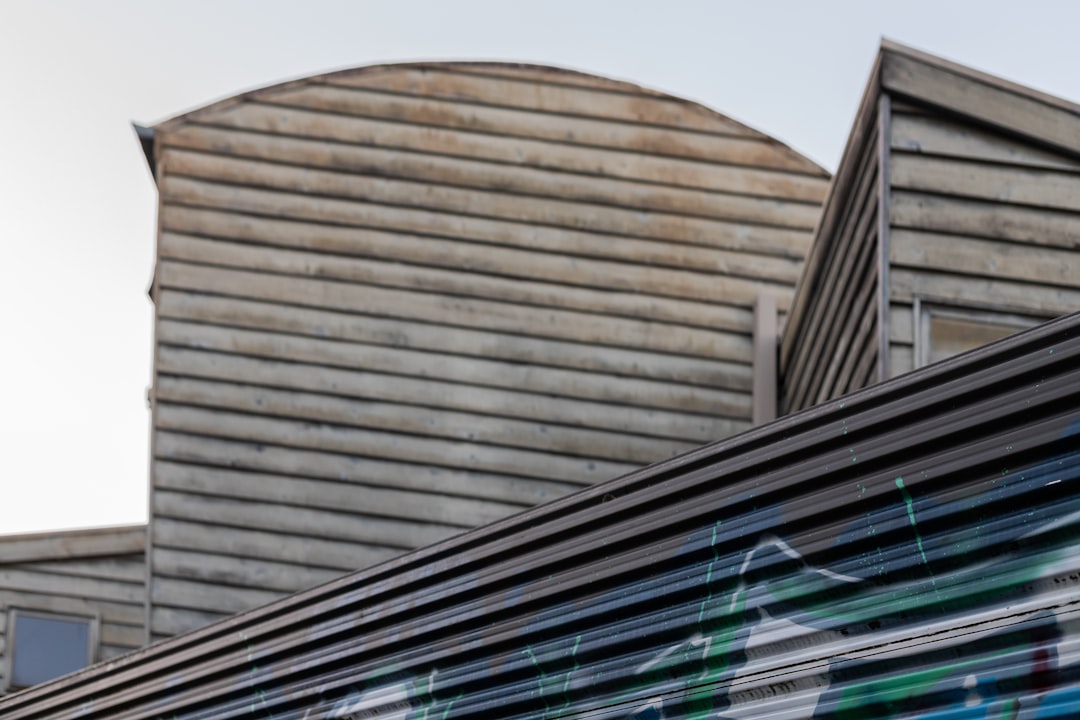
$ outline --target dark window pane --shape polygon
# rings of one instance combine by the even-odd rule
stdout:
[[[53,679],[87,666],[89,658],[90,626],[88,621],[46,618],[18,613],[15,617],[15,626],[11,648],[13,665],[11,683],[15,687],[25,687]]]

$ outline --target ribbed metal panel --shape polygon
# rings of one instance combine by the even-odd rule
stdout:
[[[975,352],[780,421],[119,660],[1,700],[3,718],[424,718],[1054,718],[1080,715],[1080,554],[1074,548],[1080,526],[1080,316],[1072,316]]]

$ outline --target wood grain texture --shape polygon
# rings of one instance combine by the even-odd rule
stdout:
[[[377,365],[385,348],[399,351],[404,367],[416,367],[421,376],[467,378],[467,382],[483,383],[479,378],[492,378],[489,384],[508,387],[520,386],[542,388],[555,394],[578,395],[617,402],[620,396],[626,403],[643,396],[646,387],[656,389],[655,395],[671,394],[666,408],[686,401],[691,412],[696,409],[691,398],[697,392],[710,399],[709,388],[750,391],[750,367],[744,363],[638,351],[607,346],[600,352],[590,345],[523,335],[498,333],[490,330],[438,325],[429,322],[355,315],[348,312],[280,305],[274,303],[160,288],[157,310],[160,318],[190,321],[207,327],[208,336],[215,325],[237,335],[234,328],[260,330],[282,335],[360,344],[341,352],[360,352]],[[604,384],[602,375],[624,384],[622,391]],[[288,339],[277,339],[260,344],[268,352]],[[431,362],[431,354],[441,357],[438,364]],[[190,343],[204,342],[195,335]]]
[[[523,478],[462,468],[449,468],[423,464],[420,458],[400,462],[373,457],[304,448],[293,445],[279,447],[226,438],[161,431],[158,457],[177,464],[189,475],[213,479],[202,468],[210,466],[342,481],[389,487],[401,487],[467,498],[482,498],[535,505],[581,489],[586,483],[527,477]],[[163,474],[162,463],[155,465],[156,478]]]
[[[1001,81],[910,52],[886,52],[882,65],[882,86],[889,92],[917,99],[923,103],[964,115],[976,123],[1010,133],[1028,137],[1029,141],[1076,155],[1080,153],[1080,109]]]
[[[370,89],[314,83],[261,95],[253,102],[221,110],[197,119],[208,124],[248,128],[287,135],[298,123],[289,113],[295,109],[320,111],[319,130],[308,129],[314,135],[319,136],[337,126],[330,119],[337,114],[351,121],[363,119],[384,120],[440,131],[454,129],[491,137],[505,137],[558,144],[581,148],[622,151],[648,158],[692,159],[714,164],[765,168],[827,180],[828,174],[806,158],[768,138],[697,133],[669,127],[641,127],[635,123],[610,119],[569,116],[552,117],[546,114],[495,105],[463,103],[457,100],[389,94]],[[277,106],[256,119],[259,103]],[[366,142],[368,136],[357,132],[358,142]],[[349,141],[351,135],[336,136]],[[315,117],[306,122],[319,122]]]
[[[761,138],[761,134],[697,104],[634,86],[612,85],[605,81],[586,87],[562,84],[549,75],[542,81],[535,76],[522,78],[506,75],[484,75],[481,67],[430,65],[391,71],[331,75],[325,78],[328,84],[363,88],[404,95],[439,98],[527,109],[531,112],[621,120],[646,125],[661,125],[710,133]]]
[[[351,314],[427,322],[450,327],[483,328],[514,334],[527,324],[535,336],[578,343],[617,347],[677,355],[724,359],[749,364],[752,348],[749,336],[686,326],[673,333],[670,325],[656,320],[618,317],[594,313],[529,306],[514,306],[498,300],[478,299],[446,294],[357,285],[351,282],[310,277],[283,277],[275,274],[165,260],[159,264],[158,275],[161,288],[194,290],[204,294],[223,295],[286,305],[341,311]]]
[[[839,208],[831,213],[832,223],[820,226],[815,242],[829,250],[819,258],[814,274],[806,274],[800,282],[805,284],[804,305],[798,313],[797,324],[786,327],[781,353],[786,350],[786,364],[782,368],[782,408],[785,413],[795,412],[861,387],[866,355],[878,356],[877,348],[866,340],[876,327],[877,307],[874,298],[878,282],[876,254],[880,184],[877,132],[873,129],[862,138],[863,144],[851,159],[857,166],[846,172],[851,184],[848,197],[836,196]]]
[[[870,357],[876,357],[878,375],[893,377],[916,367],[917,343],[913,307],[924,301],[947,306],[1047,318],[1080,308],[1080,224],[1080,107],[885,41],[861,105],[815,238],[814,252],[800,281],[782,342],[781,360],[785,408],[791,411],[831,397],[830,388],[852,390],[874,380]],[[867,198],[868,146],[877,143],[876,233],[844,233],[843,224]],[[876,274],[851,273],[850,267],[860,267],[866,243],[880,242]],[[872,307],[877,322],[856,320],[866,309],[859,289],[876,282],[880,298]],[[881,347],[872,348],[870,340],[876,332]]]
[[[1035,136],[1024,139],[976,119],[962,120],[924,105],[921,116],[901,123],[893,140],[892,235],[890,265],[895,276],[891,289],[891,304],[903,315],[912,313],[912,303],[926,302],[938,307],[1007,313],[1048,319],[1080,308],[1080,167],[1075,156],[1050,149]],[[904,358],[905,368],[915,367],[926,354],[919,349],[924,340],[910,329],[895,340],[902,344],[895,354]],[[1025,133],[1052,132],[1053,128],[1032,126]],[[1019,106],[1007,105],[1000,112],[1019,113]]]
[[[731,418],[744,417],[749,398],[744,394],[717,394],[715,401],[703,406],[701,415],[655,409],[643,414],[638,408],[654,406],[647,398],[634,398],[635,405],[629,406],[479,385],[440,381],[431,377],[403,375],[400,368],[389,365],[381,372],[349,370],[347,366],[327,366],[324,362],[300,363],[284,352],[276,355],[280,360],[190,349],[170,345],[160,348],[159,366],[163,375],[185,376],[274,388],[290,388],[350,399],[399,403],[443,410],[456,410],[484,416],[526,419],[576,428],[614,431],[627,434],[684,441],[704,440],[732,433],[742,426]],[[284,350],[292,349],[294,345],[279,343]]]
[[[156,128],[160,229],[154,288],[157,342],[153,396],[153,538],[149,635],[167,635],[253,603],[492,520],[750,427],[753,302],[762,291],[774,296],[783,323],[828,180],[823,170],[771,138],[696,104],[616,81],[531,66],[450,63],[381,67],[322,76],[250,93],[169,121]]]
[[[4,536],[0,537],[0,564],[34,561],[48,561],[81,558],[105,557],[140,553],[145,549],[146,529],[143,525],[128,526]]]
[[[317,252],[302,252],[165,233],[160,243],[159,257],[194,263],[340,281],[356,284],[493,300],[517,305],[575,310],[632,318],[650,316],[659,321],[705,328],[728,328],[745,333],[740,308],[695,301],[645,295],[639,292],[623,292],[612,289],[603,291],[556,282],[538,282],[522,279],[530,276],[527,268],[545,266],[546,256],[507,258],[518,262],[500,267],[501,275],[488,275],[469,268],[457,269],[408,266],[398,261],[348,257]],[[651,278],[641,278],[641,285],[651,285],[690,296],[697,287],[702,298],[722,294],[714,291],[715,279],[708,276],[665,278],[658,272]],[[727,292],[753,290],[753,284],[733,281]],[[614,273],[622,268],[609,268]]]
[[[928,155],[975,160],[985,163],[997,163],[1008,166],[1065,170],[1080,170],[1080,160],[1030,145],[1024,144],[984,128],[940,115],[924,108],[918,115],[907,111],[894,115],[894,124],[891,144],[894,150]]]

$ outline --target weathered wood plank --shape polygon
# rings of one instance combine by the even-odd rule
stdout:
[[[128,650],[138,648],[142,646],[145,634],[142,626],[122,625],[109,622],[101,622],[99,640],[101,645],[127,649]]]
[[[634,464],[558,455],[548,452],[483,445],[477,443],[408,436],[395,433],[333,426],[157,403],[156,424],[157,429],[246,441],[256,444],[335,452],[355,457],[369,457],[485,472],[590,484],[620,476],[640,467]]]
[[[152,560],[156,577],[179,578],[237,587],[274,590],[289,593],[327,582],[341,575],[340,571],[308,566],[234,557],[203,552],[189,552],[155,547],[152,551]]]
[[[709,405],[695,404],[691,398],[700,391],[708,404],[722,400],[709,394],[709,387],[749,392],[751,386],[750,365],[731,361],[674,356],[605,346],[601,354],[593,347],[577,343],[491,332],[486,330],[430,325],[423,322],[353,315],[348,313],[276,305],[263,302],[182,292],[159,287],[157,302],[158,319],[175,319],[324,339],[331,341],[363,344],[363,367],[390,369],[380,358],[397,358],[403,373],[452,379],[462,382],[528,389],[623,403],[629,397],[655,398],[649,402],[662,407],[709,410]],[[425,352],[440,353],[438,371]],[[262,350],[242,350],[251,344],[240,344],[237,351],[261,354]],[[194,344],[205,340],[194,333],[189,336]],[[381,354],[380,347],[396,350],[394,354]],[[274,352],[277,345],[264,345],[266,352]],[[563,392],[551,388],[561,384]]]
[[[872,270],[876,248],[871,239],[876,231],[879,174],[877,165],[876,134],[871,134],[860,158],[859,171],[853,178],[855,190],[852,201],[835,217],[835,234],[821,240],[831,244],[835,249],[813,279],[816,291],[811,307],[802,314],[805,324],[800,330],[800,335],[790,347],[788,371],[785,367],[785,408],[789,413],[807,407],[822,395],[824,382],[835,377],[843,358],[836,356],[836,345],[843,336],[843,330],[851,313],[861,311],[852,306],[853,298],[861,297],[862,283],[876,281],[876,271]],[[856,326],[861,319],[850,320]]]
[[[878,365],[879,355],[883,350],[880,338],[882,332],[879,327],[880,315],[876,312],[879,294],[875,281],[867,285],[868,297],[848,345],[849,351],[841,366],[832,390],[830,399],[854,392],[875,383],[881,371]]]
[[[530,204],[541,198],[559,198],[606,207],[625,207],[664,213],[790,227],[812,230],[818,215],[820,199],[814,196],[805,200],[788,199],[774,194],[762,195],[716,191],[683,186],[657,185],[655,179],[643,180],[579,174],[560,169],[533,168],[516,162],[511,164],[390,147],[385,143],[363,146],[321,140],[227,131],[222,129],[190,127],[163,137],[158,147],[178,150],[181,158],[194,151],[221,158],[244,159],[324,169],[383,180],[390,178],[403,181],[520,195],[519,203]],[[818,186],[813,195],[821,195]]]
[[[334,570],[343,573],[370,566],[399,555],[401,549],[285,534],[272,530],[266,531],[214,526],[201,521],[191,522],[162,517],[155,520],[155,547],[187,550],[202,553],[221,553],[224,548],[233,556],[283,562]]]
[[[184,478],[168,482],[198,483],[205,466],[212,466],[306,478],[360,483],[373,486],[408,489],[460,497],[530,505],[539,504],[581,489],[584,484],[544,479],[519,478],[406,462],[398,462],[290,447],[258,446],[248,442],[164,432],[158,432],[155,448],[159,459],[155,463],[155,478],[162,483],[165,471]]]
[[[171,169],[175,162],[179,168],[159,183],[159,194],[166,202],[296,219],[421,233],[481,238],[509,230],[529,234],[534,226],[590,234],[594,243],[611,241],[606,236],[615,235],[802,259],[811,243],[808,230],[693,217],[538,198],[524,204],[512,196],[394,180],[371,181],[342,173],[278,166],[252,161],[212,158],[173,150],[165,153]]]
[[[390,374],[395,368],[388,364],[386,373],[351,370],[319,364],[300,364],[287,354],[267,353],[265,357],[282,360],[242,357],[160,344],[156,354],[158,373],[316,392],[352,398],[401,403],[493,416],[512,417],[548,423],[695,442],[704,442],[726,436],[744,428],[743,422],[730,417],[744,418],[749,410],[749,395],[732,393],[729,404],[713,406],[713,411],[727,417],[717,417],[686,412],[675,412],[522,392],[443,382],[429,378],[417,378]],[[219,336],[236,332],[217,328]],[[191,345],[206,347],[210,344],[196,340]],[[191,334],[200,337],[200,328],[194,327]],[[158,332],[159,343],[170,342]]]
[[[975,118],[1010,132],[1016,133],[1075,154],[1080,153],[1080,115],[1030,94],[1019,94],[1000,82],[983,81],[972,73],[961,74],[940,64],[933,64],[907,54],[887,53],[883,57],[881,84],[887,91],[916,97],[924,102]]]
[[[339,541],[358,543],[358,556],[366,546],[397,549],[401,552],[430,544],[462,532],[465,528],[426,522],[412,521],[259,502],[195,495],[170,491],[157,491],[151,501],[156,517],[220,525],[318,538],[332,538]],[[155,576],[169,574],[155,563]],[[438,496],[433,496],[430,502],[438,502]]]
[[[142,646],[141,644],[136,646],[114,645],[99,645],[98,652],[98,661],[111,660],[120,657],[129,653]]]
[[[219,613],[203,612],[191,609],[185,609],[163,606],[156,604],[151,607],[150,618],[154,641],[169,636],[185,633],[195,629],[203,627],[228,617],[226,613]]]
[[[835,278],[849,272],[853,257],[841,248],[850,246],[852,237],[870,207],[878,176],[876,153],[876,130],[871,130],[860,148],[847,147],[845,153],[861,153],[852,157],[845,179],[850,195],[856,202],[841,202],[830,195],[829,206],[816,233],[813,254],[808,259],[797,289],[798,305],[791,308],[792,323],[786,327],[780,346],[780,373],[784,380],[783,398],[784,410],[789,412],[800,406],[790,404],[799,396],[799,403],[805,395],[798,377],[811,370],[810,353],[814,336],[825,333],[832,318],[828,313],[830,307],[828,296],[838,290]],[[834,187],[831,193],[839,192]]]
[[[856,389],[853,375],[860,359],[867,350],[873,351],[869,346],[876,323],[877,275],[876,254],[872,248],[873,242],[859,243],[866,248],[862,253],[865,257],[864,265],[851,277],[852,283],[841,304],[848,306],[840,322],[835,324],[836,333],[829,340],[831,361],[824,366],[813,404],[818,404]]]
[[[193,290],[241,298],[465,327],[519,333],[528,328],[530,335],[591,344],[640,349],[749,363],[752,350],[749,336],[685,327],[674,333],[669,324],[557,309],[507,305],[494,301],[357,285],[352,283],[196,265],[166,259],[158,263],[157,283],[160,288]]]
[[[16,567],[31,571],[73,576],[72,582],[80,582],[82,578],[90,578],[121,583],[131,583],[142,584],[145,579],[145,548],[139,554],[112,558],[95,558],[87,560],[69,560],[41,561],[13,564],[4,563],[8,567]]]
[[[299,365],[282,355],[282,361],[220,354],[161,345],[157,354],[158,372],[171,375],[263,385],[273,388],[302,390],[347,397],[463,411],[486,416],[517,418],[608,431],[704,443],[745,429],[744,421],[689,412],[677,412],[528,393],[392,375],[385,373],[340,369],[323,365]],[[740,394],[738,407],[715,406],[714,411],[744,419],[748,397]],[[626,402],[638,402],[639,398],[627,397]]]
[[[384,477],[379,484],[364,483],[361,478],[335,478],[332,482],[285,475],[239,471],[208,467],[193,468],[175,463],[159,461],[154,464],[153,482],[155,490],[166,490],[284,505],[306,506],[336,511],[405,519],[414,522],[430,522],[461,527],[472,527],[491,523],[528,507],[526,503],[511,503],[476,497],[461,498],[440,494],[438,487],[420,488],[386,486]],[[155,544],[161,539],[155,534]]]
[[[896,377],[911,371],[915,368],[914,351],[912,346],[904,344],[895,343],[890,345],[890,377]]]
[[[864,388],[878,382],[881,362],[879,356],[881,343],[877,342],[882,332],[874,327],[872,331],[874,335],[874,341],[859,361],[859,365],[853,378],[853,387]]]
[[[199,608],[199,612],[191,615],[193,619],[203,616],[208,613],[220,613],[224,615],[230,615],[269,603],[283,596],[283,593],[249,588],[241,588],[190,580],[164,577],[156,575],[152,578],[151,591],[151,608]]]
[[[1006,204],[1026,205],[1044,209],[1074,211],[1080,208],[1080,172],[998,165],[960,159],[929,157],[911,153],[897,152],[892,155],[892,184],[894,188],[946,195],[957,195]]]
[[[478,273],[466,262],[458,269],[434,268],[382,260],[279,249],[271,247],[221,241],[163,232],[159,241],[158,258],[300,276],[490,300],[506,303],[580,311],[637,319],[665,321],[674,325],[747,331],[747,327],[738,324],[746,310],[703,302],[651,296],[649,284],[641,284],[639,293],[613,291],[607,288],[578,287],[552,282],[536,282],[523,273],[517,277],[501,277]],[[681,277],[664,278],[668,288],[678,288],[687,293],[695,287],[710,293],[713,286],[726,285],[725,294],[748,293],[755,288],[750,281],[700,274],[672,273]],[[474,255],[485,255],[483,248],[475,248]],[[610,272],[620,272],[622,268],[610,268]],[[734,296],[719,300],[734,301]],[[542,256],[537,264],[545,264]]]
[[[469,267],[478,272],[552,280],[565,284],[628,290],[644,289],[651,293],[706,301],[718,295],[715,289],[687,286],[699,274],[716,283],[716,275],[749,278],[768,278],[782,283],[795,282],[802,264],[796,259],[629,238],[604,243],[577,233],[530,232],[524,235],[504,234],[491,243],[482,238],[478,243],[467,237],[449,238],[291,220],[167,204],[160,209],[163,228],[174,232],[334,253],[393,259],[420,265],[457,268]],[[748,326],[746,309],[730,308],[736,326]]]
[[[779,364],[781,377],[787,377],[793,356],[804,344],[804,329],[815,327],[805,312],[813,306],[811,299],[819,293],[820,279],[828,275],[827,263],[834,261],[836,255],[829,240],[837,237],[839,226],[850,211],[845,198],[859,195],[858,191],[868,173],[880,141],[877,135],[880,125],[877,115],[880,104],[880,53],[871,72],[869,84],[860,103],[837,170],[823,205],[822,214],[814,233],[814,242],[807,256],[802,276],[797,285],[789,320],[781,340]],[[792,407],[786,386],[782,394],[783,411],[789,411]]]
[[[461,73],[457,68],[432,66],[408,68],[397,67],[384,72],[364,72],[330,75],[324,78],[326,84],[375,90],[416,97],[436,97],[460,103],[475,102],[479,104],[523,108],[535,112],[590,117],[653,125],[668,126],[711,133],[761,138],[762,134],[695,103],[668,96],[647,93],[628,84],[624,92],[600,92],[595,88],[583,88],[539,83],[529,77],[521,80]]]
[[[128,526],[57,532],[23,534],[0,537],[0,564],[68,558],[122,555],[132,553],[141,553],[145,551],[146,531],[144,525]]]
[[[911,302],[917,297],[946,304],[988,309],[1040,317],[1048,319],[1073,312],[1080,306],[1080,289],[1046,286],[1036,284],[923,271],[914,272],[910,270],[897,268],[893,272],[892,299],[902,302]]]
[[[970,123],[963,123],[940,116],[913,116],[909,114],[894,114],[891,145],[893,149],[899,151],[961,158],[1035,168],[1046,168],[1062,170],[1080,170],[1080,161],[1069,157],[1017,141],[1010,137],[989,132]]]
[[[339,426],[479,443],[509,448],[516,448],[642,464],[647,464],[693,449],[698,444],[669,439],[660,439],[517,419],[438,409],[401,403],[339,397],[235,383],[159,375],[155,387],[156,402],[216,409]]]
[[[827,172],[787,148],[780,149],[772,139],[715,135],[662,127],[643,128],[638,125],[584,117],[554,117],[529,110],[461,103],[440,98],[393,95],[370,90],[312,84],[259,95],[250,102],[196,120],[217,125],[230,125],[277,133],[288,133],[295,123],[283,110],[294,108],[320,111],[329,121],[330,113],[437,129],[455,129],[481,134],[485,137],[503,136],[583,147],[586,152],[602,148],[645,157],[653,155],[681,159],[692,159],[711,164],[725,164],[775,169],[827,179]],[[257,102],[278,106],[279,114],[245,115]],[[304,133],[323,136],[331,125],[316,124],[308,118],[304,126]],[[368,135],[360,131],[357,136],[361,142],[367,141]],[[331,136],[340,140],[349,136]]]
[[[739,237],[727,243],[699,245],[678,242],[671,238],[635,237],[504,219],[439,211],[426,207],[387,206],[359,200],[346,200],[208,183],[189,178],[168,176],[161,181],[158,192],[171,202],[162,205],[164,213],[173,204],[194,209],[223,211],[239,216],[241,222],[249,219],[299,222],[327,227],[344,227],[359,234],[352,242],[361,244],[370,232],[381,231],[399,234],[447,238],[455,242],[471,242],[526,248],[563,255],[608,258],[661,267],[679,267],[751,276],[772,274],[772,265],[763,264],[762,258],[774,257],[797,263],[801,262],[809,234],[797,233],[778,243],[758,243],[755,238]],[[742,235],[753,234],[753,230],[743,227]]]
[[[459,62],[455,61],[451,63],[439,63],[440,67],[449,65],[454,72],[483,77],[503,78],[520,82],[528,81],[546,84],[588,88],[594,91],[604,91],[635,95],[671,97],[655,90],[622,80],[594,75],[560,67],[495,61]],[[424,66],[432,66],[430,62]]]
[[[70,576],[47,573],[18,567],[5,566],[0,568],[0,586],[9,591],[16,591],[46,595],[66,596],[79,599],[103,600],[124,603],[142,604],[144,597],[144,587],[140,584],[111,582],[94,578],[84,578],[74,579]]]
[[[100,615],[102,621],[141,628],[144,621],[143,597],[137,603],[112,601],[69,595],[62,595],[18,589],[0,588],[0,607],[20,607],[42,611],[87,616]]]
[[[907,344],[914,344],[914,323],[913,308],[910,304],[890,303],[889,311],[890,315],[890,330],[889,337],[890,343]]]
[[[1076,250],[1080,247],[1080,214],[1053,213],[1042,209],[990,203],[904,191],[895,189],[891,194],[890,221],[893,227],[1004,240],[1044,247],[1056,247]]]
[[[1045,285],[1075,286],[1080,275],[1080,250],[1065,250],[938,233],[918,232],[898,229],[893,232],[891,260],[895,265],[911,268],[925,268],[936,271],[952,271],[958,274],[1027,281]]]
[[[438,382],[443,380],[457,393],[460,386],[497,389],[497,398],[517,397],[525,407],[521,413],[529,414],[533,395],[544,395],[554,403],[564,399],[574,407],[593,401],[614,415],[622,405],[631,408],[668,408],[680,411],[674,416],[699,415],[738,415],[749,406],[747,393],[670,384],[666,382],[534,365],[524,367],[519,363],[446,355],[435,365],[429,353],[403,348],[374,346],[340,340],[225,327],[165,319],[158,325],[159,361],[162,371],[179,373],[182,369],[169,358],[186,348],[315,365],[328,369],[352,370],[353,382],[362,382],[367,374],[393,374],[400,380],[415,378],[425,381],[415,391],[423,393],[440,393]],[[376,391],[389,395],[396,389],[380,385]],[[482,392],[474,402],[484,402]],[[321,325],[314,323],[307,327],[317,329]],[[185,362],[194,361],[195,357],[185,357]],[[309,384],[319,381],[308,377]],[[664,419],[662,412],[655,416]]]

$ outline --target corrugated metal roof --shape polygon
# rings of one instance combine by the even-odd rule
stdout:
[[[227,717],[534,718],[1075,717],[1080,700],[1078,524],[1080,465],[1080,314],[754,430],[124,658],[0,700],[2,717],[223,718]]]

